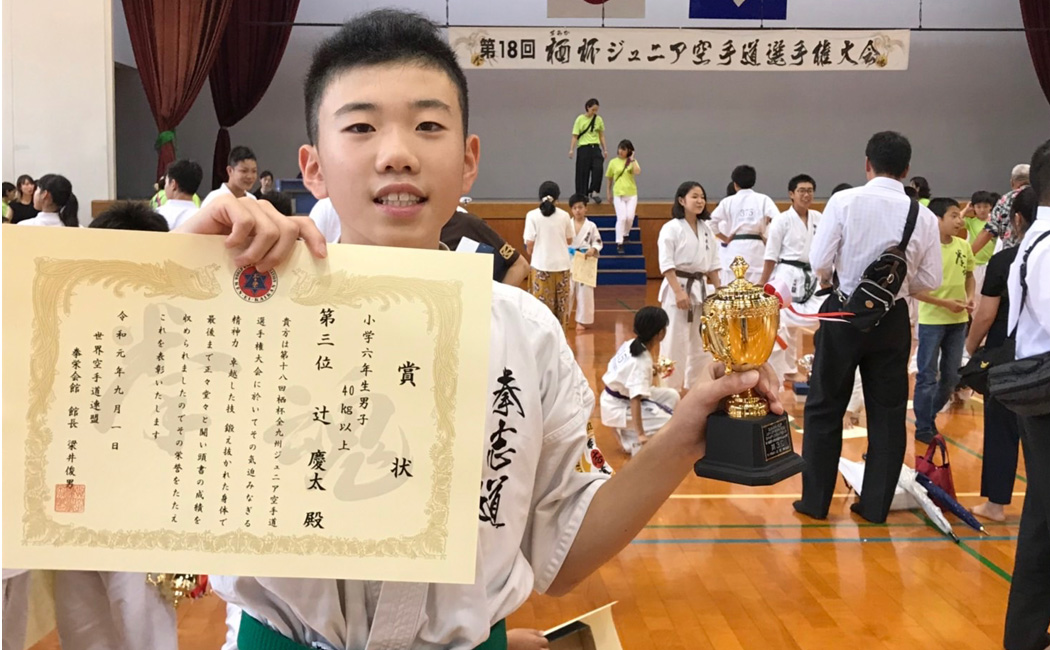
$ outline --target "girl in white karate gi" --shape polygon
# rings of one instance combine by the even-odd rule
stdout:
[[[600,399],[602,422],[615,430],[624,451],[633,456],[647,439],[669,421],[681,397],[676,390],[659,386],[654,362],[656,350],[667,333],[668,314],[660,307],[646,306],[636,313],[634,321],[635,338],[623,344],[609,363],[603,381],[605,387]]]
[[[575,234],[571,245],[576,254],[582,254],[588,257],[597,257],[602,248],[601,237],[596,225],[591,221],[587,219],[587,197],[580,194],[574,194],[570,199],[570,212],[573,218],[573,227]],[[576,331],[585,330],[594,323],[594,288],[578,282],[573,282],[573,294],[575,301],[575,309]]]
[[[657,297],[669,318],[667,335],[660,347],[660,355],[675,362],[675,368],[665,383],[670,388],[681,390],[692,386],[713,358],[704,351],[700,333],[701,304],[710,290],[720,286],[718,242],[707,223],[708,217],[705,189],[697,182],[690,181],[681,184],[676,193],[672,207],[672,219],[662,227],[658,238],[659,266],[664,278]]]

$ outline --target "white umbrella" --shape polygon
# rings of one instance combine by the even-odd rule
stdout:
[[[865,467],[865,463],[853,461],[840,457],[839,470],[847,484],[860,496],[862,490]],[[920,507],[919,503],[906,491],[898,484],[890,509],[891,511],[908,510]]]

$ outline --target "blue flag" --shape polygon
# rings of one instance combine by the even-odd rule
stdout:
[[[689,19],[752,19],[785,20],[787,12],[787,0],[690,0]]]

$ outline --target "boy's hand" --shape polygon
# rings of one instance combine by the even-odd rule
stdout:
[[[303,238],[314,257],[323,258],[327,256],[327,245],[323,236],[308,217],[286,217],[278,212],[268,201],[245,198],[238,199],[232,196],[219,196],[177,228],[174,232],[220,235],[226,235],[226,248],[237,251],[234,261],[238,266],[254,265],[261,272],[269,271],[289,257],[296,241]]]
[[[959,313],[967,309],[967,303],[963,301],[957,300],[943,300],[943,306],[953,313]]]
[[[593,248],[586,250],[585,256],[588,257],[597,257],[598,255],[598,250],[594,248]]]
[[[516,628],[507,631],[507,646],[508,650],[540,650],[550,648],[549,643],[545,636],[539,630]]]
[[[675,293],[676,297],[676,305],[678,309],[684,310],[688,310],[690,307],[690,300],[689,296],[683,289],[679,288],[680,290]]]
[[[968,201],[962,211],[962,216],[965,217],[976,213],[972,205],[972,202]]]
[[[972,315],[976,308],[976,302],[972,297],[966,301],[965,306],[967,312]]]

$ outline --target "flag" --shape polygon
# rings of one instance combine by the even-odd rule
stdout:
[[[689,19],[750,19],[785,20],[787,12],[787,0],[690,0],[689,13]]]
[[[645,0],[547,0],[547,18],[590,18],[601,19],[604,13],[604,18],[645,18]]]

